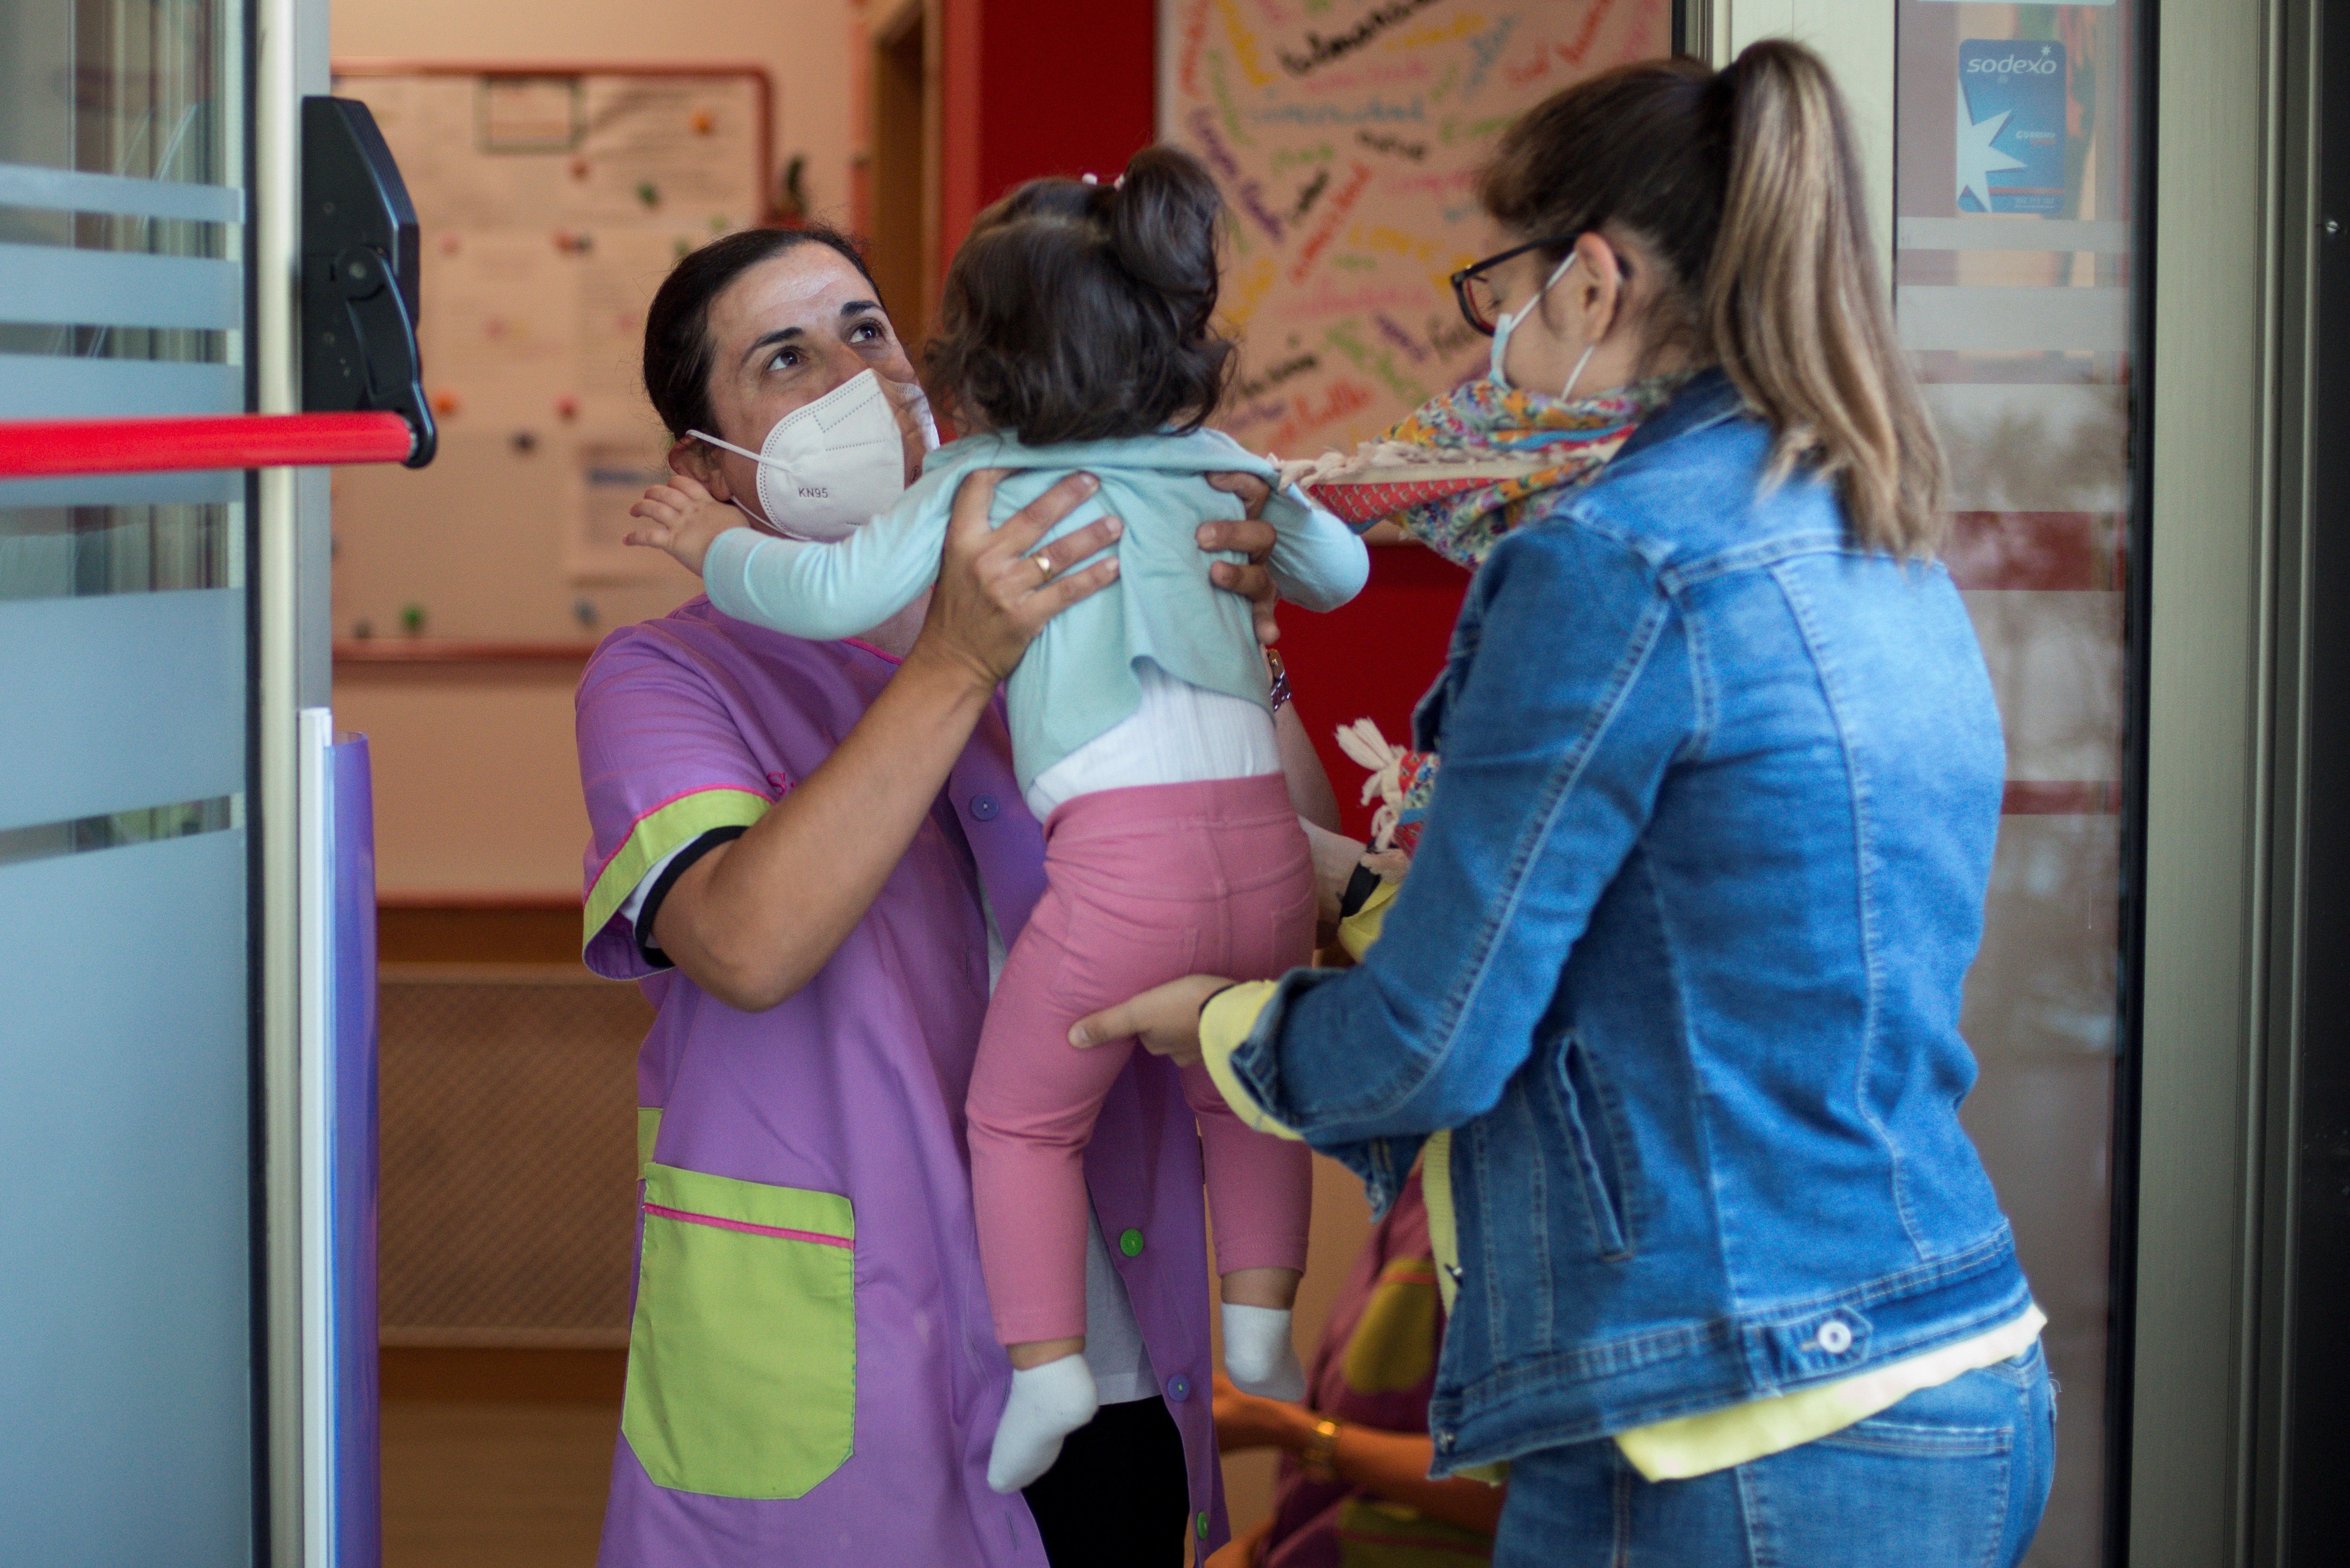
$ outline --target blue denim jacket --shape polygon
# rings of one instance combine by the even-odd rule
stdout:
[[[1769,436],[1719,373],[1702,375],[1649,420],[1594,485],[1501,542],[1471,586],[1442,677],[1415,714],[1415,743],[1444,759],[1411,873],[1362,966],[1289,975],[1231,1064],[1264,1109],[1360,1173],[1383,1209],[1430,1131],[1451,1127],[1461,1275],[1430,1411],[1438,1473],[1843,1378],[1980,1333],[2024,1311],[2030,1296],[1993,1189],[1957,1115],[1976,1069],[1958,1027],[1962,981],[1977,948],[2002,790],[2002,734],[1978,641],[1945,569],[1853,549],[1833,490],[1803,476],[1762,486]]]

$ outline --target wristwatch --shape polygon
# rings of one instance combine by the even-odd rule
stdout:
[[[1316,1422],[1299,1453],[1300,1467],[1305,1475],[1318,1481],[1334,1482],[1339,1480],[1336,1468],[1336,1444],[1341,1429],[1341,1422],[1325,1417]]]

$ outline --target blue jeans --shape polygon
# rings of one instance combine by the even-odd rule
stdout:
[[[2044,1361],[2037,1345],[2022,1355],[1924,1391],[1828,1438],[1731,1469],[1683,1480],[1646,1482],[1608,1438],[1540,1451],[1513,1459],[1493,1561],[1495,1568],[2015,1568],[2031,1544],[2049,1491],[2053,1473],[2054,1405]]]

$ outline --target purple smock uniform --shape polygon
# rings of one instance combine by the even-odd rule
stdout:
[[[745,826],[834,751],[894,673],[895,660],[857,642],[808,642],[728,618],[699,600],[607,638],[586,670],[577,698],[577,739],[593,840],[587,859],[586,961],[600,975],[638,980],[659,1012],[639,1062],[641,1199],[628,1388],[598,1563],[604,1568],[885,1563],[894,1568],[1044,1568],[1044,1550],[1024,1500],[986,1487],[986,1456],[1010,1378],[981,1282],[964,1137],[963,1101],[989,992],[982,877],[1006,941],[1015,939],[1044,885],[1042,835],[1017,791],[1000,701],[983,720],[935,805],[866,915],[819,974],[778,1008],[745,1014],[646,961],[619,907],[652,866],[714,831]],[[1210,1402],[1209,1303],[1198,1135],[1174,1068],[1139,1052],[1100,1116],[1086,1163],[1089,1190],[1184,1447],[1200,1557],[1227,1538]]]

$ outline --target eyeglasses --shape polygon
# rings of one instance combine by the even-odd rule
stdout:
[[[1580,235],[1565,235],[1536,240],[1492,255],[1450,275],[1450,281],[1464,320],[1475,331],[1489,337],[1494,334],[1501,311],[1500,296],[1485,275],[1490,270],[1533,250],[1563,250],[1573,246]],[[1627,280],[1631,274],[1630,265],[1620,250],[1616,253],[1619,275]]]

